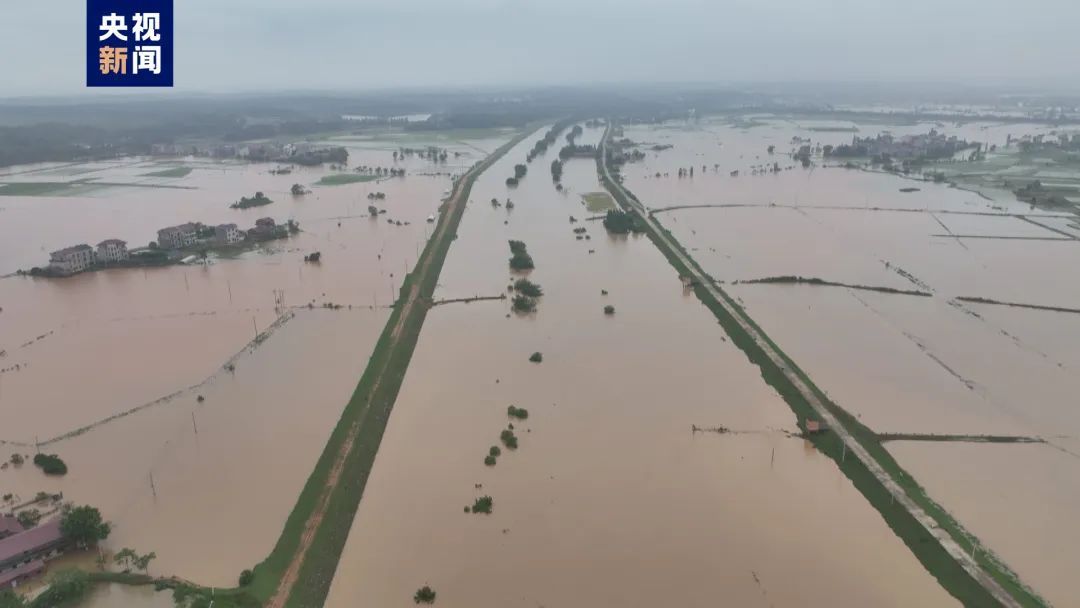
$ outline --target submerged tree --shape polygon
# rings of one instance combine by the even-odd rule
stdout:
[[[60,530],[64,537],[76,543],[79,547],[84,548],[107,538],[111,531],[111,525],[103,520],[100,511],[94,507],[88,506],[68,507],[64,509],[60,523]]]

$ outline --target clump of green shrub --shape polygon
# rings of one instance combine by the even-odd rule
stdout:
[[[605,305],[603,310],[605,315],[613,315],[615,312],[615,307],[612,305]]]
[[[413,599],[416,604],[434,604],[436,597],[436,592],[429,586],[425,585],[416,591]]]
[[[530,362],[538,363],[542,362],[543,358],[542,354],[537,351],[532,354],[529,358]]]
[[[528,419],[528,413],[527,409],[523,408],[518,408],[513,405],[509,405],[507,412],[508,416],[521,420]]]
[[[473,506],[469,509],[472,513],[476,514],[480,513],[485,514],[491,514],[493,510],[493,501],[492,497],[486,495],[475,499]]]
[[[489,449],[489,455],[495,457],[497,457],[501,455],[501,450],[502,449],[497,446],[491,446]]]
[[[497,462],[497,460],[495,456],[489,455],[484,458],[484,464],[488,466],[495,466]]]
[[[239,577],[239,584],[241,587],[245,587],[251,584],[254,579],[254,575],[253,571],[249,569],[244,569],[241,573]]]
[[[542,296],[543,292],[540,285],[525,278],[516,280],[513,286],[516,291],[523,295],[534,298]]]
[[[512,300],[512,306],[514,311],[524,313],[534,312],[536,309],[536,302],[533,298],[523,295],[516,295]]]
[[[526,246],[524,242],[515,240],[510,240],[509,245],[512,255],[509,263],[511,268],[515,270],[527,270],[535,268],[533,260],[526,250]]]
[[[626,234],[632,232],[641,232],[643,229],[637,216],[631,213],[616,209],[607,210],[603,223],[608,232],[619,234]]]
[[[501,432],[500,437],[501,441],[507,448],[512,450],[517,449],[518,445],[517,438],[512,430],[506,429]]]
[[[45,474],[50,475],[65,475],[68,469],[64,461],[54,454],[50,455],[40,453],[35,455],[33,461],[35,465],[42,469]]]

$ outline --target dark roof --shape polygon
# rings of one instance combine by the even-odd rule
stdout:
[[[62,539],[62,534],[60,530],[60,518],[55,518],[36,527],[7,538],[0,540],[0,563],[25,553],[32,552],[48,546]]]
[[[41,560],[35,560],[16,568],[0,573],[0,588],[5,588],[9,586],[14,582],[21,578],[38,574],[45,570],[45,562]]]

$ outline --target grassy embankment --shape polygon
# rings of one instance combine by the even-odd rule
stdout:
[[[896,295],[904,295],[924,297],[933,296],[929,292],[917,290],[905,290],[882,286],[871,286],[831,281],[815,277],[806,277],[787,275],[755,279],[735,281],[731,284],[805,284],[809,285],[839,287],[858,290],[872,291]]]
[[[1080,313],[1080,308],[1074,308],[1022,303],[1002,301],[979,297],[957,296],[957,300],[970,303],[1005,306],[1056,312],[1073,313]]]
[[[964,570],[907,510],[896,504],[888,490],[858,458],[846,458],[846,450],[839,436],[832,433],[810,435],[810,440],[820,452],[833,459],[844,474],[882,516],[889,526],[947,591],[966,606],[994,606],[999,604],[989,592]],[[1018,577],[990,552],[982,549],[977,540],[926,494],[924,490],[891,456],[872,431],[830,400],[806,375],[761,329],[732,298],[717,287],[727,303],[778,352],[788,367],[795,372],[900,486],[915,501],[961,544],[977,549],[975,556],[981,566],[1022,605],[1028,607],[1045,607],[1045,602],[1019,581]],[[693,288],[697,296],[714,314],[732,341],[760,371],[764,381],[776,390],[796,415],[799,427],[805,431],[806,421],[816,419],[816,412],[796,387],[753,339],[702,284],[694,284]],[[682,277],[693,276],[679,258],[645,222],[641,222],[646,228],[645,233]],[[636,214],[636,208],[607,177],[602,168],[598,166],[601,181],[622,208]],[[671,243],[678,243],[671,234],[666,233]],[[683,251],[688,260],[693,258]]]
[[[315,185],[326,186],[331,186],[372,181],[379,179],[379,177],[374,175],[350,174],[344,173],[323,176]]]
[[[114,182],[103,182],[85,178],[66,182],[10,182],[0,184],[0,196],[63,196],[82,195],[89,191],[111,187],[150,188],[167,189],[195,189],[195,187],[165,184]]]
[[[487,168],[532,131],[528,129],[498,149],[464,177],[459,204],[440,216],[440,222],[449,222],[441,238],[429,240],[417,264],[405,279],[399,293],[399,304],[416,287],[422,302],[409,308],[408,315],[402,319],[403,307],[398,304],[391,315],[357,386],[287,521],[277,544],[268,557],[256,567],[251,592],[263,602],[273,595],[298,548],[307,522],[320,503],[336,458],[354,427],[359,428],[336,483],[329,490],[325,510],[286,605],[292,607],[321,607],[328,592],[392,408],[416,344],[440,271],[461,219],[473,182]]]
[[[176,178],[184,177],[191,173],[193,169],[190,167],[180,166],[148,173],[142,174],[143,177],[153,177]]]

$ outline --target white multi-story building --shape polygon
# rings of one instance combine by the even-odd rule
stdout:
[[[245,236],[244,232],[240,231],[235,223],[216,225],[214,230],[215,236],[215,240],[219,243],[228,245],[238,243],[244,240]]]
[[[107,239],[97,245],[96,259],[100,263],[115,263],[127,260],[129,256],[125,241],[118,239]]]
[[[163,249],[180,249],[195,244],[197,237],[197,226],[192,223],[187,223],[179,225],[165,228],[158,231],[158,246]]]
[[[55,251],[50,254],[50,258],[49,269],[62,274],[72,274],[87,269],[95,263],[95,253],[93,248],[86,244],[78,245]]]

